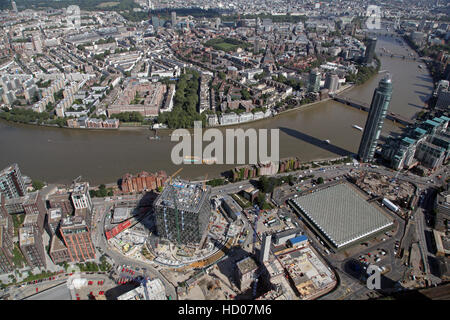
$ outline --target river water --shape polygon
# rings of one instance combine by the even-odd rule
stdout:
[[[0,122],[0,169],[16,161],[25,175],[51,183],[67,183],[80,175],[92,184],[116,182],[124,173],[136,173],[144,170],[150,172],[165,170],[169,175],[180,167],[171,162],[170,154],[175,143],[170,141],[167,133],[160,133],[162,140],[149,140],[150,131],[141,129],[135,130],[99,131],[49,128]],[[362,133],[351,126],[355,124],[364,127],[367,113],[333,101],[326,101],[268,119],[239,126],[244,129],[255,128],[280,129],[280,157],[299,156],[303,161],[330,158],[357,152]],[[432,79],[426,70],[418,68],[419,62],[383,56],[380,60],[382,65],[380,70],[387,70],[391,73],[393,81],[393,94],[389,111],[411,118],[420,111],[426,98],[430,95],[433,88]],[[201,178],[207,173],[210,178],[216,176],[235,165],[204,165],[190,164],[183,166],[183,170],[180,174],[183,178],[194,179]],[[382,72],[363,85],[351,89],[343,94],[358,100],[370,103],[374,90],[384,73]],[[407,46],[401,46],[394,38],[378,36],[377,51],[381,52],[383,47],[395,53],[408,54]],[[393,132],[400,132],[401,128],[386,119],[383,129],[384,137]],[[329,145],[323,140],[330,140]]]

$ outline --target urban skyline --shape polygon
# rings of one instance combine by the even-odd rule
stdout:
[[[362,1],[259,1],[232,0],[227,2],[193,1],[87,1],[15,0],[0,4],[0,213],[0,300],[177,300],[178,316],[195,312],[189,300],[215,300],[233,307],[243,300],[262,302],[260,311],[269,313],[272,301],[283,300],[369,300],[408,299],[418,296],[449,300],[449,249],[450,69],[450,29],[448,4],[441,1],[375,1],[369,5]],[[266,152],[266,159],[254,162],[250,152],[256,148]],[[277,133],[268,149],[262,137],[269,130]],[[218,138],[233,133],[231,148]],[[213,316],[214,310],[205,308],[200,315]]]

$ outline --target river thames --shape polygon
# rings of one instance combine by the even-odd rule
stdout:
[[[0,169],[11,163],[18,163],[23,174],[50,183],[67,183],[80,175],[92,184],[116,182],[124,173],[137,173],[143,170],[150,172],[165,170],[169,175],[180,167],[172,163],[170,155],[175,142],[171,142],[168,133],[159,133],[161,140],[148,140],[152,133],[148,130],[138,129],[107,131],[80,130],[42,127],[9,123],[1,121],[0,126]],[[333,158],[357,152],[362,133],[351,126],[356,125],[364,127],[367,116],[366,112],[329,100],[263,120],[238,126],[243,129],[254,128],[280,129],[280,158],[298,156],[304,162],[317,159]],[[433,82],[427,70],[417,67],[424,62],[387,57],[382,55],[380,71],[389,70],[393,80],[393,94],[389,110],[411,119],[423,108],[424,102],[433,91]],[[205,165],[190,164],[182,166],[181,177],[189,179],[202,178],[207,172],[209,178],[218,176],[224,171],[236,165]],[[370,104],[374,90],[386,72],[381,72],[363,85],[351,89],[342,94]],[[400,45],[398,41],[391,37],[379,36],[376,51],[381,52],[383,47],[392,52],[408,55],[407,45]],[[401,132],[401,127],[385,119],[382,136],[386,136],[393,132]],[[323,140],[330,140],[329,144]]]

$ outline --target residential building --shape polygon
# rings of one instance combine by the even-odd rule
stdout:
[[[19,228],[19,245],[22,252],[29,266],[33,267],[46,268],[46,262],[45,251],[42,237],[42,233],[34,226],[30,225],[30,226]]]
[[[49,196],[48,195],[48,200],[50,207],[50,208],[54,209],[58,208],[61,209],[61,214],[65,215],[63,216],[68,216],[73,214],[74,210],[71,200],[70,193],[56,193]]]
[[[367,120],[364,129],[358,152],[359,159],[363,162],[369,162],[373,160],[377,144],[387,112],[392,94],[392,79],[388,76],[380,81],[378,86],[375,90],[372,100]]]
[[[4,195],[6,199],[10,199],[22,197],[27,193],[25,185],[19,168],[17,164],[13,164],[8,167],[0,171],[0,190]]]
[[[309,80],[309,84],[308,91],[311,92],[315,92],[315,93],[319,92],[320,86],[321,74],[317,68],[315,69],[313,69],[310,73]]]
[[[92,209],[92,203],[91,198],[89,192],[89,185],[88,181],[83,183],[76,183],[73,188],[73,190],[71,194],[71,198],[73,205],[75,209],[88,209],[90,212]]]
[[[95,259],[95,250],[91,238],[90,230],[85,220],[80,216],[70,217],[64,218],[61,224],[60,228],[60,232],[63,240],[68,250],[69,255],[72,262],[82,262],[90,260]]]
[[[65,246],[63,241],[56,234],[51,237],[49,254],[53,262],[53,263],[57,264],[72,261],[69,252],[68,248]]]

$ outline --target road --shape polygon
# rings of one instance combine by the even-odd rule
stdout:
[[[93,231],[93,237],[95,244],[115,262],[116,266],[121,265],[128,265],[145,269],[149,276],[160,278],[166,287],[167,294],[173,297],[177,297],[175,288],[159,271],[149,264],[129,258],[116,251],[109,248],[105,239],[103,227],[105,225],[106,215],[116,202],[131,201],[136,201],[138,196],[125,196],[110,198],[111,202],[97,199],[94,202],[98,212],[93,220],[96,225]],[[304,171],[290,172],[274,175],[280,177],[288,175],[314,175],[314,178],[322,177],[325,180],[329,180],[346,175],[352,170],[355,172],[373,172],[390,177],[395,178],[400,181],[404,181],[412,183],[420,188],[424,188],[438,185],[440,181],[436,177],[447,169],[442,169],[427,177],[421,177],[391,170],[386,168],[363,165],[359,166],[347,165],[334,165]],[[336,261],[330,256],[326,256],[333,266],[337,266],[340,277],[345,280],[345,292],[337,290],[326,298],[335,296],[344,297],[351,299],[359,299],[367,297],[369,290],[364,286],[357,283],[340,269],[344,262],[342,261]],[[400,260],[395,258],[393,252],[393,242],[400,236],[388,239],[382,243],[375,244],[371,247],[364,250],[368,252],[374,249],[373,246],[377,246],[387,248],[388,256],[382,260],[380,266],[385,265],[390,267],[391,271],[388,275],[393,279],[401,279],[403,272],[401,271],[402,267]],[[232,193],[236,193],[254,185],[247,180],[216,187],[212,188],[211,196],[223,195]],[[283,195],[282,202],[293,196],[296,192],[295,188],[289,187],[290,191]],[[426,246],[423,225],[418,224],[419,232],[423,238],[421,242],[425,243],[425,250]],[[244,247],[252,242],[253,236],[251,231],[244,241]],[[398,229],[403,231],[404,221],[396,218],[400,225]],[[246,228],[254,232],[252,226],[247,222]],[[303,187],[312,182],[306,181],[301,184]],[[315,246],[322,248],[319,244]]]
[[[416,234],[417,234],[424,267],[424,271],[432,284],[439,284],[442,280],[431,274],[429,262],[429,257],[435,258],[434,254],[429,251],[427,243],[425,236],[425,232],[433,232],[426,226],[427,212],[433,208],[433,204],[434,196],[430,189],[426,191],[422,204],[418,209],[415,216],[415,220]]]
[[[103,228],[105,224],[107,214],[115,202],[121,202],[125,199],[123,197],[122,199],[106,203],[96,199],[94,205],[96,212],[93,220],[96,224],[93,231],[93,239],[95,246],[101,249],[103,253],[107,254],[115,263],[115,267],[123,265],[128,265],[134,267],[139,267],[143,269],[147,275],[153,278],[159,278],[164,283],[166,290],[166,295],[170,295],[175,300],[177,296],[175,287],[156,269],[152,265],[126,257],[114,250],[111,250],[106,242],[106,240]],[[128,196],[127,199],[131,200]]]
[[[315,178],[322,177],[325,179],[329,179],[349,173],[352,170],[366,172],[373,172],[392,177],[396,177],[398,180],[412,183],[420,187],[425,187],[436,186],[440,184],[440,182],[437,176],[448,170],[444,167],[438,170],[428,177],[421,177],[416,175],[399,172],[390,169],[379,167],[373,168],[368,165],[355,167],[352,165],[333,165],[312,169],[310,174],[310,170],[290,172],[274,175],[274,177],[280,177],[290,175],[309,175],[313,174]],[[236,193],[249,187],[254,186],[247,180],[214,187],[212,189],[211,196],[219,195],[223,194]],[[427,183],[427,181],[432,181],[431,183]]]

